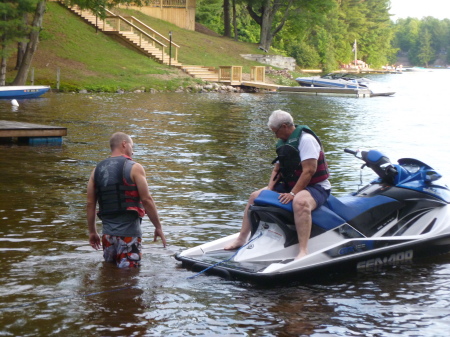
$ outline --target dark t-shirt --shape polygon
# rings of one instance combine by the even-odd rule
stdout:
[[[122,214],[104,214],[102,217],[103,230],[103,234],[118,236],[135,237],[142,237],[141,222],[141,218],[138,217],[137,212],[130,211]]]

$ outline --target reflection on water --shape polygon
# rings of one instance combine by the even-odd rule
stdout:
[[[397,90],[396,96],[365,99],[307,96],[287,94],[89,94],[47,94],[42,99],[22,101],[14,112],[8,102],[0,102],[0,119],[63,126],[69,128],[62,147],[32,147],[1,143],[0,255],[3,271],[0,277],[0,335],[143,336],[212,336],[288,336],[297,335],[320,336],[440,336],[450,329],[450,268],[448,256],[367,274],[350,275],[340,279],[326,279],[320,284],[298,285],[270,288],[202,276],[189,281],[192,272],[180,268],[172,256],[177,251],[236,232],[240,226],[243,209],[250,192],[268,183],[275,140],[266,125],[270,111],[283,108],[293,114],[297,122],[309,125],[323,140],[332,173],[333,194],[340,195],[356,190],[361,178],[365,184],[375,176],[367,169],[360,173],[360,162],[343,152],[344,148],[376,148],[383,151],[394,161],[402,157],[415,157],[427,163],[445,175],[450,175],[450,160],[447,154],[448,135],[444,117],[446,104],[443,86],[447,72],[375,76]],[[124,271],[103,263],[101,254],[88,247],[84,209],[87,178],[95,163],[108,155],[108,138],[115,130],[131,134],[135,143],[135,159],[146,167],[150,187],[158,206],[169,245],[166,249],[152,241],[153,227],[146,218],[144,222],[144,266],[139,270]],[[437,84],[427,87],[420,85],[425,82]]]

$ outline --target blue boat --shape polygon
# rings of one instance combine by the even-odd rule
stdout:
[[[35,98],[39,97],[45,93],[50,89],[50,86],[36,86],[33,85],[29,86],[0,86],[0,99],[18,99]]]

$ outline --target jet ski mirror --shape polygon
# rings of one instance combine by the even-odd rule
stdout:
[[[433,170],[426,170],[425,172],[425,176],[424,178],[425,182],[430,182],[435,181],[441,178],[443,176]]]

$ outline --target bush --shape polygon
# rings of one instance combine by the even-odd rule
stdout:
[[[303,68],[316,68],[320,67],[320,56],[314,48],[305,43],[299,43],[301,44],[291,46],[289,52],[290,56],[295,58],[298,65]]]

